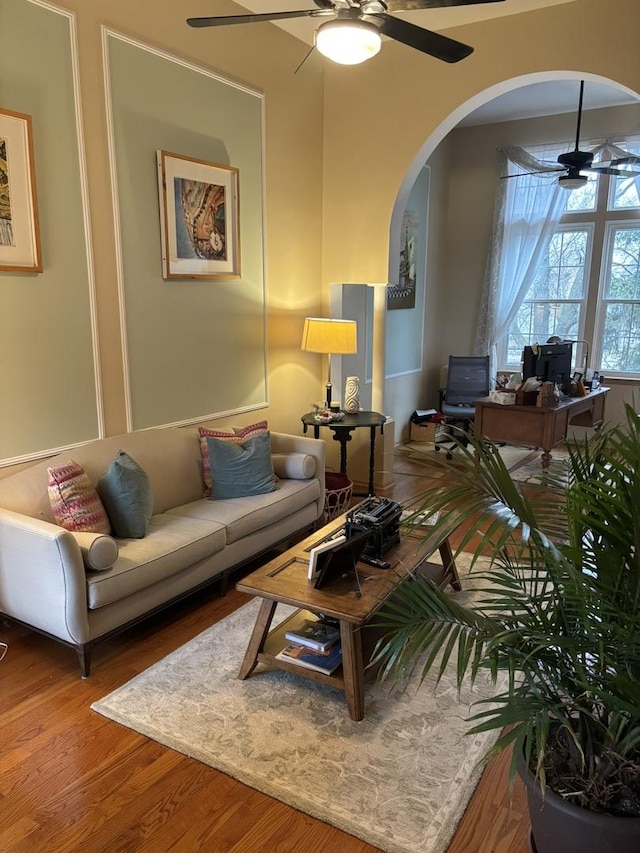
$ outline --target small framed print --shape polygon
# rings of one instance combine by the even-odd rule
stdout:
[[[34,273],[42,272],[42,267],[37,200],[35,181],[31,117],[21,113],[0,109],[0,271]]]
[[[239,190],[239,169],[160,150],[157,154],[163,273],[164,279],[240,279]]]
[[[341,535],[328,539],[310,549],[309,556],[308,579],[314,581],[319,577],[325,561],[320,555],[326,552],[334,549],[346,542],[346,535]]]

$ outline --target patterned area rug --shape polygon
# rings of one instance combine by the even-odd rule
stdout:
[[[512,470],[523,464],[532,458],[539,459],[540,455],[540,451],[536,451],[531,448],[512,446],[514,445],[503,445],[498,448],[501,456],[508,468]],[[400,450],[406,453],[416,453],[426,457],[438,455],[438,457],[443,458],[446,452],[446,445],[440,451],[436,451],[434,443],[422,442],[412,442],[400,446]]]
[[[386,851],[401,853],[444,853],[479,778],[482,761],[498,735],[492,733],[475,736],[465,735],[471,703],[493,692],[488,683],[458,695],[453,678],[448,674],[437,688],[432,679],[418,688],[414,682],[404,690],[374,683],[366,687],[365,720],[356,723],[349,718],[341,692],[280,671],[259,668],[243,683],[236,677],[257,612],[255,600],[217,624],[91,707],[96,711],[163,744],[195,758],[306,813],[315,816]],[[470,600],[472,592],[453,593],[461,600]],[[283,618],[291,609],[280,606],[276,615]],[[464,580],[465,556],[458,562]]]
[[[556,485],[566,485],[568,481],[567,466],[566,461],[568,452],[562,447],[555,447],[552,452],[552,459],[546,471],[542,469],[541,458],[542,450],[508,445],[498,447],[501,456],[510,471],[512,479],[521,483],[528,483],[536,485],[545,485],[549,480],[553,480]],[[428,457],[437,454],[442,458],[443,450],[436,451],[434,443],[420,442],[412,442],[400,447],[401,451],[408,454],[415,453]]]
[[[510,470],[512,480],[538,485],[544,485],[551,481],[556,485],[566,486],[569,482],[569,477],[566,452],[561,449],[553,449],[552,458],[546,470],[542,468],[540,451],[536,452],[536,457]]]

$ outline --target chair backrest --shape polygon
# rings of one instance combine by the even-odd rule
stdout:
[[[472,405],[474,400],[489,395],[489,356],[480,357],[462,356],[450,356],[445,394],[446,403],[450,405]]]

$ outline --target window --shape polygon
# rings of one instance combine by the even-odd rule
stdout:
[[[514,365],[519,363],[523,347],[527,344],[547,341],[553,334],[564,338],[577,339],[581,337],[580,320],[584,313],[587,287],[586,270],[592,239],[592,228],[587,226],[579,229],[564,227],[557,230],[551,239],[547,252],[538,267],[534,281],[520,307],[507,336],[508,363]]]
[[[600,364],[603,371],[611,372],[640,373],[640,220],[635,224],[607,223],[603,256],[603,269],[599,302],[600,336],[602,340]]]
[[[590,173],[588,182],[581,188],[570,192],[564,213],[542,257],[538,259],[535,276],[498,350],[500,366],[518,371],[523,345],[547,341],[553,334],[578,342],[574,348],[576,366],[583,366],[588,355],[589,367],[598,367],[607,375],[640,376],[640,178],[612,176]],[[563,149],[552,151],[548,148],[530,152],[535,156],[552,162]],[[621,144],[629,153],[640,154],[640,140],[636,139]],[[518,193],[525,193],[528,177],[513,190]]]

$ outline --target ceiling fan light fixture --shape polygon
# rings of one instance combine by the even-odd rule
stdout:
[[[579,189],[583,187],[588,181],[588,177],[580,174],[576,175],[566,174],[568,175],[562,175],[557,179],[560,186],[568,191]]]
[[[354,20],[334,20],[321,25],[315,33],[315,45],[319,52],[329,59],[337,63],[345,65],[353,65],[361,63],[373,57],[379,52],[381,45],[381,37],[377,28],[372,24],[365,21]]]

